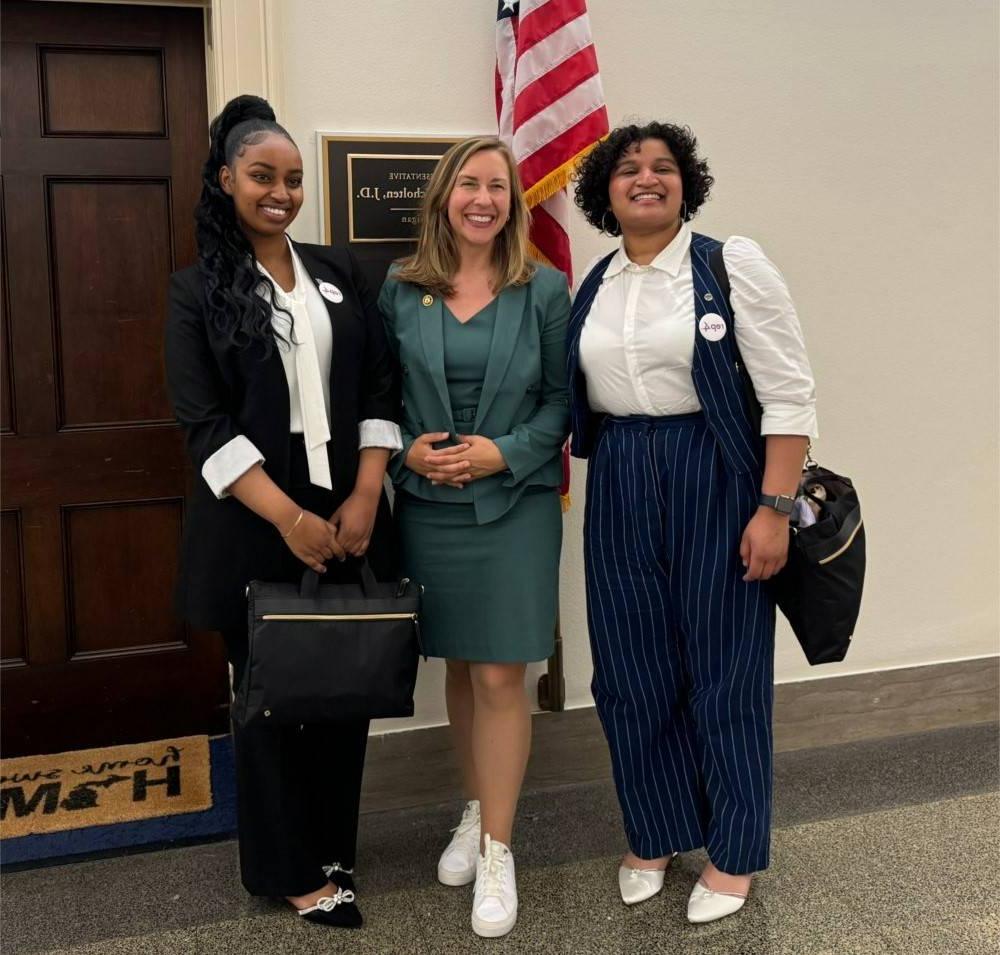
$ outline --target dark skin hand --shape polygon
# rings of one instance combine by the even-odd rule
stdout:
[[[746,571],[743,581],[769,580],[783,568],[787,560],[789,540],[789,516],[781,514],[769,507],[761,506],[746,526],[740,543],[740,556]],[[768,435],[765,440],[765,470],[762,483],[762,492],[766,494],[792,496],[796,494],[808,443],[807,437],[791,435]]]
[[[390,452],[382,448],[371,447],[362,449],[359,456],[359,466],[355,486],[351,494],[331,516],[329,523],[335,530],[336,540],[346,553],[359,558],[367,552],[373,531],[386,468]]]

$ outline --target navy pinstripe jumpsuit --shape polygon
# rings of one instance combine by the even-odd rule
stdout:
[[[593,693],[611,751],[614,777],[630,849],[642,859],[705,847],[718,869],[735,875],[753,872],[768,866],[771,806],[774,604],[761,582],[744,582],[738,544],[756,508],[763,465],[763,446],[746,403],[732,334],[715,341],[696,334],[692,376],[702,412],[669,417],[599,416],[590,411],[579,359],[580,333],[612,256],[606,256],[586,276],[573,303],[568,343],[573,455],[589,458],[584,536],[588,618],[594,664]],[[708,312],[721,313],[730,329],[734,320],[709,265],[709,254],[722,243],[693,233],[690,247],[696,323]]]

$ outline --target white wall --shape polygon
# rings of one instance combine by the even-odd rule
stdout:
[[[869,572],[863,613],[849,658],[842,664],[810,671],[786,627],[778,635],[777,680],[785,681],[996,654],[998,648],[997,359],[997,9],[992,0],[844,0],[836,5],[816,0],[589,0],[591,17],[611,120],[662,118],[691,124],[718,180],[712,199],[697,220],[698,230],[720,237],[739,232],[756,238],[784,271],[795,294],[818,382],[821,436],[817,459],[857,479],[868,528]],[[363,3],[283,0],[280,10],[282,119],[302,146],[311,194],[295,229],[298,238],[316,241],[320,235],[314,131],[444,134],[496,131],[492,102],[492,0],[367,0]],[[581,547],[583,465],[574,466],[575,504],[567,519],[561,580],[569,705],[589,705],[590,663],[584,616]],[[417,719],[381,728],[410,728],[444,721],[440,665],[432,662],[421,675]],[[577,267],[610,245],[578,219],[571,230]]]

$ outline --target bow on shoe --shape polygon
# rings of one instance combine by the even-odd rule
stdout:
[[[318,900],[314,908],[320,909],[327,912],[331,911],[339,905],[343,903],[350,903],[355,901],[355,893],[350,890],[339,889],[335,896],[329,897],[323,897]]]
[[[344,868],[338,861],[332,864],[322,866],[322,870],[325,875],[336,887],[352,891],[356,891],[356,886],[353,879],[354,868]]]
[[[363,921],[361,914],[354,903],[355,893],[349,889],[339,888],[335,895],[320,897],[315,904],[308,908],[299,910],[298,914],[307,920],[315,923],[344,928],[355,928],[360,927]]]

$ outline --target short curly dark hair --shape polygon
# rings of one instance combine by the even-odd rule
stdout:
[[[691,220],[708,197],[715,178],[710,174],[707,161],[698,157],[697,140],[689,127],[653,121],[641,126],[634,124],[617,127],[587,155],[575,172],[575,201],[591,225],[614,236],[621,236],[621,228],[614,214],[610,212],[609,193],[610,178],[617,163],[630,147],[649,139],[659,139],[667,145],[677,162],[682,179],[686,221]]]

